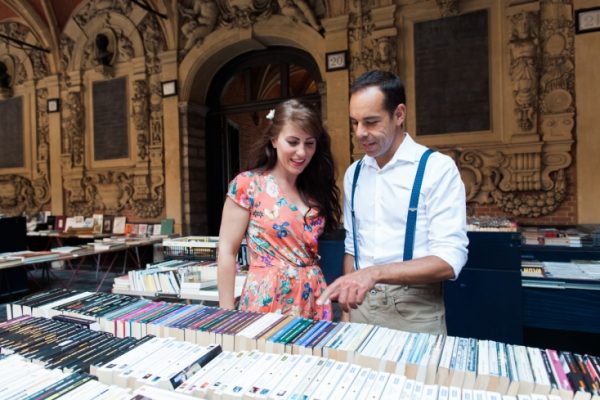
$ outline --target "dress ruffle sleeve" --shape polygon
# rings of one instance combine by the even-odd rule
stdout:
[[[253,208],[256,188],[256,174],[251,171],[247,171],[239,174],[230,182],[227,193],[227,196],[233,200],[237,204],[244,208],[249,210]]]

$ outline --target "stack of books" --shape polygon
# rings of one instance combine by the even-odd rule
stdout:
[[[579,248],[584,246],[584,244],[591,244],[590,235],[580,231],[573,229],[544,228],[532,227],[525,227],[521,232],[523,244],[528,245],[559,246]]]
[[[166,295],[172,295],[178,297],[185,298],[189,295],[195,294],[202,289],[216,286],[216,262],[206,261],[169,260],[158,263],[148,264],[144,270],[135,270],[129,271],[127,277],[116,277],[113,287],[113,293],[130,294],[138,294],[143,296],[158,297]]]
[[[518,232],[518,227],[516,221],[503,217],[476,216],[472,216],[467,218],[467,227],[468,231],[485,232]]]
[[[89,375],[63,372],[57,369],[49,370],[18,355],[9,356],[0,356],[0,392],[3,399],[48,399],[52,398],[63,399],[76,399],[80,400],[93,399],[120,399],[124,400],[133,398],[129,390],[99,382]]]

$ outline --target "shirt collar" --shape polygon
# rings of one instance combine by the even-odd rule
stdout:
[[[415,163],[419,161],[420,157],[418,145],[406,131],[403,140],[391,159],[384,167],[391,166],[397,163]],[[372,157],[365,154],[363,164],[377,170],[380,169],[375,158]]]

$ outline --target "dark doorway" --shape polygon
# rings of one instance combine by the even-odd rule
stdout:
[[[320,105],[319,87],[322,80],[316,63],[308,53],[297,49],[282,47],[273,47],[268,49],[246,53],[232,60],[217,73],[210,86],[206,103],[209,109],[206,128],[208,225],[209,234],[214,235],[218,234],[223,203],[228,184],[232,178],[247,167],[249,152],[256,140],[262,133],[266,125],[265,118],[269,110],[279,103],[290,98],[300,98]]]

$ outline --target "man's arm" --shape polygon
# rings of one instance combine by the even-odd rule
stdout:
[[[353,261],[354,257],[346,254],[344,260],[344,276],[337,279],[324,291],[317,301],[318,304],[325,304],[331,300],[337,300],[343,311],[347,312],[363,302],[368,291],[377,283],[382,283],[400,285],[408,285],[434,283],[454,278],[454,270],[447,262],[436,256],[428,256],[408,261],[379,265],[363,268],[358,271],[348,273],[347,266],[349,259]],[[351,272],[354,268],[350,263]]]

